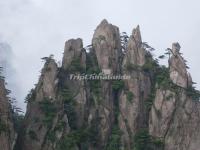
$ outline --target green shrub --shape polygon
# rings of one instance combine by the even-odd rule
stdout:
[[[69,136],[65,136],[59,143],[58,149],[61,150],[75,150],[76,144],[76,140],[72,137],[74,136],[67,135]]]
[[[99,136],[99,127],[98,129],[99,123],[99,119],[101,119],[97,117],[91,121],[91,126],[89,127],[85,127],[71,131],[71,132],[63,137],[58,144],[58,146],[57,146],[59,150],[74,150],[76,146],[78,146],[82,148],[80,149],[87,150],[88,150],[88,143],[93,144],[91,145],[96,146],[98,144]]]
[[[155,145],[157,147],[162,147],[164,144],[164,142],[162,138],[153,138],[152,141],[153,145]]]
[[[142,129],[141,129],[138,131],[137,132],[134,137],[134,144],[133,149],[136,150],[152,150],[156,149],[163,150],[164,148],[164,142],[162,138],[154,137],[150,135],[149,134],[148,129],[144,128]]]
[[[55,129],[55,131],[62,131],[60,130],[64,129],[65,125],[66,127],[66,122],[62,121],[59,121],[56,126]]]
[[[66,88],[62,90],[61,95],[63,99],[64,103],[73,103],[74,102],[74,98],[75,96],[72,91],[68,88]]]
[[[36,131],[30,130],[28,133],[30,138],[33,140],[37,140],[37,136],[35,132]]]
[[[76,145],[83,143],[85,143],[86,142],[88,138],[88,134],[89,134],[87,129],[78,129],[80,130],[73,131],[67,135],[63,137],[63,138],[60,142],[58,148],[59,146],[59,150],[75,150]]]
[[[159,68],[158,67],[156,74],[156,83],[157,83],[159,87],[166,88],[164,89],[170,88],[171,82],[172,84],[170,77],[169,68],[168,68],[164,66],[163,66]]]
[[[101,71],[99,67],[98,68],[98,64],[96,56],[93,51],[86,54],[86,73],[89,74],[99,74]]]
[[[8,130],[8,128],[6,124],[1,120],[0,121],[0,134],[3,132],[7,132]]]
[[[64,110],[68,117],[69,126],[73,129],[76,129],[77,127],[76,123],[77,119],[77,116],[75,110],[75,105],[74,107],[73,103],[65,103],[64,106]]]
[[[99,35],[98,39],[99,38],[101,40],[106,40],[106,37],[102,35]]]
[[[98,100],[100,98],[101,90],[101,84],[100,80],[93,80],[89,81],[89,84],[91,91]]]
[[[121,144],[121,134],[122,134],[119,128],[120,127],[115,126],[114,128],[113,126],[112,132],[110,138],[106,147],[106,150],[120,150]]]
[[[134,150],[149,150],[150,148],[151,138],[149,134],[147,129],[141,129],[135,134],[134,139]]]
[[[17,133],[21,132],[21,130],[24,118],[24,115],[14,112],[13,115],[13,117],[14,127]]]
[[[75,109],[75,99],[74,101],[75,94],[73,94],[73,93],[70,89],[66,88],[61,92],[62,99],[63,97],[64,106],[64,110],[68,117],[68,121],[70,126],[72,129],[76,129],[76,118],[77,120]]]
[[[153,63],[149,62],[147,63],[146,63],[142,66],[142,70],[145,72],[149,72],[153,70],[154,68],[154,67]]]
[[[27,95],[25,99],[25,103],[31,102],[35,100],[36,96],[36,94],[35,89],[31,89],[29,93]]]
[[[99,123],[98,119],[94,119],[96,120],[92,120],[91,125],[88,130],[88,142],[95,146],[98,144],[99,138],[99,129],[98,125],[99,127]]]
[[[145,105],[148,110],[150,110],[152,106],[155,99],[156,93],[156,89],[154,88],[152,88],[151,92],[145,102]]]
[[[146,60],[145,63],[141,68],[143,71],[148,73],[152,72],[156,72],[157,68],[159,67],[158,62],[157,60],[154,60],[152,54],[149,52],[148,51],[145,55]]]
[[[134,97],[134,94],[130,91],[129,90],[126,94],[126,97],[129,102],[133,102],[132,101]]]
[[[49,131],[47,135],[47,139],[52,142],[55,142],[56,140],[56,138],[55,131]]]
[[[122,80],[116,80],[112,82],[112,88],[114,91],[118,91],[122,89],[124,86],[124,81]]]
[[[173,98],[174,96],[172,93],[170,94],[166,97],[166,100],[169,100]]]
[[[193,86],[191,86],[187,88],[186,91],[187,96],[192,98],[193,101],[200,101],[200,91],[196,90]]]
[[[45,115],[45,119],[44,117],[43,121],[47,126],[51,126],[53,120],[56,115],[56,111],[57,111],[55,104],[51,102],[50,101],[48,98],[45,98],[43,101],[39,102],[40,108]]]
[[[72,72],[77,72],[84,73],[85,72],[85,68],[82,66],[80,57],[76,57],[72,59],[74,60],[71,61],[71,65],[69,67],[69,71]]]
[[[126,70],[130,71],[137,70],[141,67],[139,66],[134,64],[128,63],[125,65]]]
[[[86,73],[90,75],[95,74],[96,74],[96,75],[100,73],[101,71],[98,66],[98,64],[96,56],[93,52],[93,51],[89,53],[87,53],[86,66]],[[101,85],[101,82],[98,80],[88,80],[89,85],[92,95],[93,93],[94,98],[92,98],[90,99],[97,100],[97,102],[100,102]]]

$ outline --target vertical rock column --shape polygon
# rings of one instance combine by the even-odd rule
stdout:
[[[124,58],[123,62],[123,66],[122,70],[124,75],[128,75],[131,77],[129,80],[125,80],[125,86],[120,96],[119,103],[120,111],[119,120],[119,124],[121,129],[123,133],[122,138],[122,143],[124,147],[130,150],[131,148],[131,144],[133,147],[133,139],[136,132],[140,130],[148,127],[148,118],[147,111],[145,107],[145,102],[147,99],[151,89],[151,85],[150,78],[147,74],[143,72],[141,68],[146,62],[146,52],[144,48],[142,46],[142,41],[139,26],[136,27],[138,28],[133,29],[132,35],[130,37],[127,48]]]

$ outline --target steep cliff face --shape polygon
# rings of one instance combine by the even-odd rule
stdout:
[[[26,114],[23,125],[23,132],[20,133],[15,147],[16,150],[110,150],[197,150],[200,136],[200,132],[198,128],[200,121],[199,110],[199,92],[194,89],[192,80],[190,75],[188,74],[184,60],[180,53],[180,45],[175,42],[169,52],[169,67],[161,66],[154,59],[142,40],[139,26],[134,29],[126,44],[126,49],[122,51],[120,31],[117,27],[103,20],[97,28],[93,36],[92,43],[87,52],[83,46],[82,39],[73,39],[69,40],[65,43],[64,54],[61,67],[58,67],[52,57],[47,58],[38,83],[35,88],[30,93],[27,98],[28,102]],[[85,74],[90,75],[102,73],[109,75],[113,75],[130,76],[126,79],[114,80],[79,80],[80,74]]]
[[[192,88],[192,81],[191,76],[187,73],[185,62],[180,53],[180,46],[177,42],[172,45],[172,55],[169,61],[169,71],[171,83],[169,83],[159,87],[156,92],[155,100],[151,110],[150,116],[149,127],[150,134],[163,139],[164,141],[164,146],[165,150],[174,150],[172,149],[181,150],[191,150],[200,149],[198,148],[200,137],[199,129],[198,129],[200,117],[200,109],[199,98],[197,101],[196,96],[200,94]]]
[[[3,150],[12,150],[14,145],[15,139],[15,133],[14,128],[12,115],[11,110],[11,106],[9,102],[7,101],[9,100],[7,96],[7,91],[5,87],[5,83],[3,79],[0,79],[0,149]]]

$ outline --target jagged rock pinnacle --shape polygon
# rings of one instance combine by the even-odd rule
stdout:
[[[186,88],[188,85],[188,75],[186,67],[186,65],[183,58],[180,53],[180,48],[182,47],[178,44],[180,43],[173,43],[172,46],[172,54],[173,52],[172,56],[169,61],[170,73],[170,77],[173,82],[174,83],[178,85],[179,86]]]
[[[138,25],[137,27],[133,29],[132,35],[130,37],[130,39],[129,39],[127,48],[123,64],[125,66],[129,65],[129,64],[142,66],[143,65],[145,64],[145,51],[143,47],[142,49],[142,40],[140,32],[140,29]]]
[[[105,19],[103,19],[100,24],[101,25],[109,24],[107,23],[109,22]]]
[[[42,70],[42,75],[39,80],[38,85],[36,90],[38,94],[36,95],[36,99],[37,101],[41,101],[44,100],[45,97],[50,99],[55,100],[55,95],[57,83],[56,81],[57,79],[58,68],[56,63],[54,59],[49,58],[45,64],[43,69]]]
[[[140,30],[140,26],[139,25],[134,29],[133,30],[132,35],[136,41],[136,42],[141,43],[142,41]]]

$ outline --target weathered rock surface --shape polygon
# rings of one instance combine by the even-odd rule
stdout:
[[[58,97],[57,93],[58,89],[58,80],[57,76],[58,72],[58,67],[54,60],[50,58],[48,58],[42,70],[41,76],[38,83],[36,87],[30,94],[31,94],[28,102],[26,115],[25,117],[22,131],[19,136],[16,150],[17,149],[24,150],[32,149],[30,150],[38,150],[42,149],[47,150],[51,150],[55,149],[56,145],[54,143],[50,138],[56,137],[59,140],[64,132],[63,133],[60,131],[64,131],[68,132],[69,128],[68,125],[68,121],[66,116],[62,114],[63,109]],[[60,122],[63,122],[66,126],[58,130],[56,128]],[[54,135],[51,135],[51,131],[55,133]]]
[[[79,38],[77,39],[72,39],[68,41],[66,41],[64,51],[63,62],[62,60],[63,65],[62,66],[64,69],[69,68],[73,60],[76,59],[80,58],[80,62],[78,62],[82,65],[85,65],[86,58],[85,58],[86,56],[83,48],[83,44],[81,39]]]
[[[188,74],[186,69],[186,65],[184,60],[182,56],[180,54],[180,47],[179,43],[173,43],[172,48],[172,56],[169,61],[170,71],[170,77],[173,82],[174,83],[182,87],[185,87],[186,88],[188,84]]]
[[[14,145],[15,141],[16,134],[14,128],[12,115],[11,110],[11,106],[9,102],[7,101],[9,100],[7,96],[7,91],[5,87],[5,83],[3,79],[0,79],[0,149],[3,150],[12,150]]]
[[[141,38],[139,26],[137,26],[137,28],[132,30],[134,31],[133,32],[128,42],[128,46],[124,57],[123,64],[123,74],[131,76],[131,79],[127,80],[125,80],[125,85],[124,89],[121,94],[119,100],[119,107],[120,111],[119,120],[119,125],[124,134],[122,137],[122,142],[127,149],[131,149],[131,147],[133,143],[133,138],[135,134],[139,129],[148,127],[148,121],[147,110],[145,107],[145,102],[147,99],[151,91],[151,85],[150,76],[146,75],[144,72],[137,70],[133,70],[134,66],[141,66],[145,64],[145,51],[142,47],[142,40]],[[132,95],[131,99],[128,98],[128,95]]]
[[[87,100],[86,99],[86,95],[85,82],[82,80],[69,80],[69,78],[66,78],[70,73],[75,74],[80,74],[86,71],[86,52],[84,48],[83,49],[83,44],[81,39],[72,39],[70,40],[69,40],[65,43],[65,47],[63,61],[62,60],[63,64],[62,67],[64,71],[63,71],[61,79],[61,87],[67,89],[74,94],[74,100],[76,104],[75,108],[76,116],[77,116],[76,123],[76,127],[81,128],[84,123],[85,119],[86,107]]]
[[[100,69],[111,69],[111,72],[114,73],[119,70],[120,57],[121,51],[120,52],[121,46],[120,39],[120,35],[118,27],[108,23],[107,20],[103,20],[100,24],[95,31],[94,36],[93,34],[92,44],[94,48]]]
[[[123,62],[123,65],[133,64],[141,66],[145,64],[145,51],[143,47],[142,46],[142,40],[139,26],[138,26],[134,29],[133,30],[132,35],[131,35],[128,43],[127,52],[125,56],[125,58]]]
[[[108,71],[108,74],[119,74],[120,72],[121,54],[121,50],[120,35],[118,27],[115,26],[107,22],[107,20],[103,20],[98,27],[97,27],[93,36],[92,42],[93,48],[92,48],[96,56],[98,68],[103,72]],[[100,81],[99,84],[100,87],[98,97],[96,94],[92,94],[93,99],[96,99],[95,106],[94,110],[91,108],[92,111],[90,111],[89,115],[93,120],[96,118],[102,118],[100,119],[99,120],[99,138],[98,142],[99,148],[96,149],[103,149],[106,145],[113,126],[114,126],[114,102],[117,98],[112,89],[112,82],[108,81]],[[99,113],[94,113],[97,112]]]
[[[191,95],[188,94],[188,89],[190,89],[192,85],[192,81],[191,77],[187,72],[185,63],[180,53],[180,45],[177,43],[173,43],[172,50],[173,54],[169,60],[170,76],[171,81],[177,86],[175,89],[170,87],[166,90],[162,89],[158,89],[156,93],[156,97],[150,113],[149,130],[150,134],[157,137],[164,139],[164,150],[192,150],[199,149],[199,143],[200,135],[200,131],[198,127],[200,124],[200,105],[199,101],[194,101]]]

